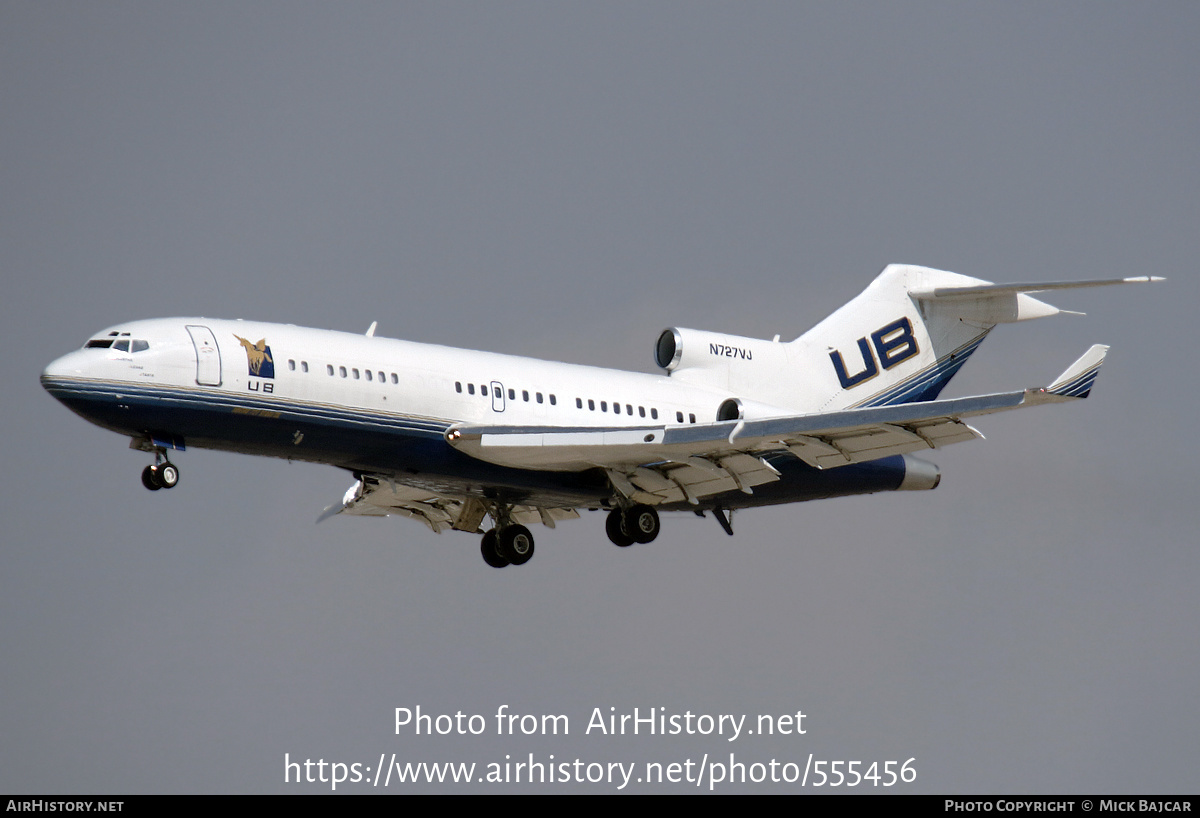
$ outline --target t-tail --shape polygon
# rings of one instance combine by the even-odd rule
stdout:
[[[793,362],[803,362],[805,404],[817,403],[821,410],[892,405],[934,400],[996,325],[1052,316],[1063,311],[1029,294],[1049,291],[1162,280],[1149,276],[1110,280],[999,285],[959,274],[912,265],[889,265],[863,292],[789,345]]]
[[[737,396],[721,404],[716,420],[774,417],[800,412],[810,413],[934,401],[995,326],[1068,313],[1030,294],[1051,291],[1164,280],[1151,275],[1111,280],[999,284],[946,271],[911,265],[889,265],[863,292],[794,341],[781,343],[778,336],[771,341],[682,328],[664,329],[655,346],[655,359],[673,378]]]

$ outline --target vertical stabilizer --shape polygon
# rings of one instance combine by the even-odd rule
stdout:
[[[987,286],[989,282],[949,272],[911,265],[889,265],[862,293],[792,343],[793,355],[804,362],[802,369],[809,381],[805,389],[815,391],[822,410],[859,406],[879,406],[935,399],[1002,316],[984,311],[963,311],[959,305],[929,305],[912,294],[937,288]],[[1026,296],[1030,304],[1021,305],[1027,313],[1055,314],[1056,309]]]
[[[803,385],[807,405],[815,404],[823,410],[863,406],[879,406],[934,400],[995,325],[1058,315],[1061,310],[1028,294],[1048,291],[1162,281],[1150,276],[1105,280],[1000,285],[950,272],[912,265],[889,265],[861,294],[789,345],[789,356],[808,381]]]

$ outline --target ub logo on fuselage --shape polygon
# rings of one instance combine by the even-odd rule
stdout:
[[[266,343],[265,337],[256,343],[252,343],[246,339],[234,334],[246,352],[248,365],[248,374],[257,377],[274,379],[274,365],[270,347]]]
[[[853,375],[848,375],[841,351],[835,350],[829,353],[834,368],[842,387],[849,389],[862,383],[878,374],[880,365],[885,371],[919,353],[919,348],[908,317],[904,317],[882,327],[870,334],[871,345],[865,337],[857,339],[857,346],[863,360],[863,370]]]

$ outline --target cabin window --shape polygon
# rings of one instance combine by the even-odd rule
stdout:
[[[345,366],[339,366],[339,373],[342,378],[347,378],[347,371]]]
[[[509,388],[508,391],[508,399],[511,400],[515,400],[515,391],[513,388]]]
[[[552,405],[556,405],[556,396],[552,393],[549,397],[551,406]]]
[[[601,408],[602,413],[603,412],[607,412],[607,402],[602,400],[600,404]]]
[[[689,414],[689,421],[692,425],[696,423],[696,416],[693,414]]]
[[[632,405],[627,404],[626,407],[626,413],[631,416],[633,415],[633,409]]]
[[[526,390],[522,390],[522,397],[524,402],[528,402],[529,400],[529,392]]]
[[[683,423],[683,413],[679,411],[678,410],[676,414],[677,422],[679,423]]]
[[[536,394],[536,402],[540,404],[544,403],[543,402],[543,397],[542,393],[538,392]]]
[[[309,373],[309,368],[308,363],[305,361],[301,361],[301,369],[303,373]]]
[[[645,418],[646,416],[645,408],[643,406],[639,406],[638,409],[640,418]]]
[[[468,386],[468,394],[473,395],[475,394],[475,387],[473,383],[469,383]]]
[[[463,390],[461,382],[456,382],[455,386],[456,388],[456,392],[461,394]]]
[[[501,388],[497,386],[493,388],[494,394],[494,398],[502,398],[503,396]],[[510,397],[511,399],[511,394]]]
[[[582,409],[583,407],[582,399],[577,397],[576,400],[576,405],[578,409]]]
[[[651,410],[651,415],[652,419],[658,419],[658,414],[657,409],[652,407]]]
[[[295,359],[288,359],[288,365],[289,371],[295,371],[296,366],[295,365]]]
[[[366,379],[369,381],[373,381],[373,375],[372,371],[368,369],[368,370],[365,371]]]
[[[360,377],[360,373],[358,369],[356,368],[352,368],[352,374],[354,379],[359,379]]]
[[[588,407],[590,411],[594,411],[595,409],[594,399],[588,399]]]

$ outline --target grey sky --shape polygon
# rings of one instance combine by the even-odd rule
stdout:
[[[916,792],[1195,792],[1199,730],[1195,388],[1189,338],[1196,303],[1200,8],[1186,3],[573,4],[5,3],[0,6],[0,257],[6,398],[0,495],[6,522],[0,588],[0,790],[49,792],[299,792],[327,787],[283,785],[283,756],[376,764],[381,752],[416,761],[584,760],[669,762],[733,752],[740,761],[917,758]],[[56,404],[36,383],[42,366],[117,320],[170,315],[249,317],[382,335],[649,371],[653,339],[668,325],[793,338],[854,295],[888,262],[924,264],[1001,282],[1164,274],[1168,285],[1064,294],[1049,301],[1090,315],[998,329],[951,386],[948,396],[1044,384],[1094,341],[1113,345],[1091,401],[981,420],[987,440],[935,453],[944,481],[934,493],[856,498],[739,513],[731,540],[710,520],[670,516],[654,545],[620,550],[607,543],[599,513],[538,532],[538,557],[521,571],[487,569],[474,536],[432,534],[410,520],[314,519],[352,480],[332,469],[200,451],[180,455],[181,487],[151,495],[138,482],[145,457]],[[808,713],[805,737],[605,737],[582,735],[593,707],[716,714]],[[502,703],[519,713],[567,713],[567,738],[394,736],[393,707],[492,715]],[[609,792],[609,785],[540,788]]]

